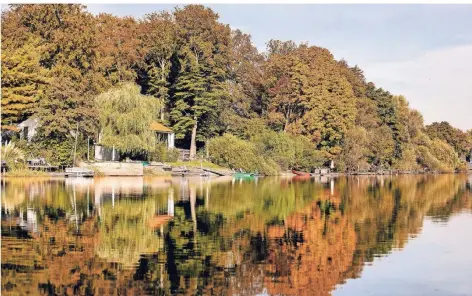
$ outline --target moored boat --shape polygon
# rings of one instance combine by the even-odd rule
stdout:
[[[94,171],[86,168],[77,167],[73,167],[71,168],[66,168],[65,171],[64,175],[67,177],[94,177]]]
[[[292,173],[298,176],[310,176],[311,174],[307,172],[298,171],[294,170],[292,170]]]
[[[253,173],[239,172],[237,172],[232,175],[236,178],[254,178],[255,174]]]

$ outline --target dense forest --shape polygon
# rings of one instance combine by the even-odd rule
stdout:
[[[337,61],[327,49],[291,41],[270,40],[264,53],[258,52],[249,35],[219,22],[217,13],[202,5],[190,5],[175,8],[172,12],[153,12],[140,19],[102,14],[94,16],[82,5],[51,4],[47,5],[13,5],[2,13],[2,139],[11,138],[28,153],[45,156],[53,163],[70,164],[76,129],[80,132],[78,153],[84,155],[88,138],[98,143],[100,135],[107,144],[118,146],[123,152],[144,154],[151,160],[166,161],[170,154],[150,143],[147,128],[151,120],[157,120],[175,130],[177,147],[189,149],[191,158],[204,158],[223,166],[256,170],[269,174],[292,168],[309,170],[333,161],[339,171],[378,170],[385,169],[451,171],[464,168],[472,147],[472,130],[464,132],[444,122],[424,126],[422,115],[409,107],[406,98],[391,93],[366,80],[361,69],[342,60]],[[32,116],[39,118],[40,126],[33,142],[26,144],[16,138],[15,125]]]

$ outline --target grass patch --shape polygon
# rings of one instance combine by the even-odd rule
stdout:
[[[46,172],[42,171],[38,171],[27,169],[19,169],[15,170],[11,170],[1,174],[5,177],[43,177],[50,176],[50,174]]]

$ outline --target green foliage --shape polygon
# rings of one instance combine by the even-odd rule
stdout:
[[[38,38],[30,37],[20,48],[9,48],[6,44],[2,44],[2,77],[1,81],[2,91],[2,98],[1,102],[2,108],[2,127],[15,125],[26,119],[34,113],[39,97],[44,85],[47,81],[46,76],[46,70],[40,66],[40,51]]]
[[[389,129],[387,125],[382,125],[374,129],[369,132],[368,148],[369,152],[369,162],[373,165],[380,168],[389,168],[394,158],[395,148],[395,143],[391,129]]]
[[[282,170],[286,170],[290,168],[294,165],[295,159],[295,155],[294,142],[291,137],[287,134],[282,132],[268,131],[251,138],[251,142],[255,143],[257,149],[259,154],[267,157],[265,158],[270,158],[278,164]]]
[[[428,139],[428,142],[424,145],[418,147],[418,162],[423,166],[428,168],[433,171],[448,172],[454,171],[459,165],[459,161],[456,153],[452,147],[445,142],[439,139],[431,140]]]
[[[6,177],[46,177],[50,175],[46,172],[42,171],[31,170],[23,166],[19,167],[14,169],[15,170],[5,172],[3,176]]]
[[[163,110],[161,110],[161,119],[166,120],[164,116],[164,108],[169,105],[169,94],[170,86],[169,77],[171,73],[172,61],[173,56],[177,53],[177,32],[175,23],[172,20],[172,15],[165,12],[147,14],[144,21],[141,25],[142,28],[140,38],[145,53],[143,69],[145,73],[143,76],[143,88],[147,94],[156,97],[159,101]]]
[[[226,169],[223,167],[218,165],[211,162],[200,159],[201,160],[185,161],[179,161],[169,162],[168,164],[172,166],[173,167],[180,167],[184,166],[189,167],[195,167],[199,168],[199,167],[215,169]]]
[[[155,132],[150,129],[151,123],[158,118],[160,106],[159,102],[155,98],[148,96],[141,95],[139,86],[130,83],[126,83],[117,88],[111,90],[98,96],[95,101],[97,109],[99,113],[100,135],[100,143],[109,147],[115,146],[119,150],[125,152],[147,151],[149,152],[154,150],[157,142]]]
[[[287,131],[293,134],[301,134],[306,136],[321,149],[334,156],[340,153],[342,140],[345,133],[354,123],[356,114],[355,99],[351,86],[346,78],[341,74],[339,65],[327,50],[317,47],[303,44],[287,51],[275,51],[269,55],[265,71],[269,97],[268,118],[275,129]]]
[[[50,165],[65,166],[73,165],[74,148],[75,144],[75,138],[70,137],[65,140],[61,140],[50,138],[43,140],[35,140],[29,143],[24,140],[20,140],[15,143],[24,151],[27,158],[44,158]],[[87,159],[87,139],[80,135],[79,136],[77,141],[76,158],[76,162],[82,161]],[[93,147],[91,147],[90,156],[93,157]]]
[[[1,148],[1,160],[4,161],[9,168],[14,170],[22,165],[22,164],[25,160],[25,155],[23,151],[19,148],[14,145],[16,144],[10,141],[6,145],[2,145]]]
[[[80,79],[81,75],[77,69],[69,68],[56,68],[48,86],[39,98],[39,103],[37,115],[40,120],[38,131],[38,138],[44,139],[67,140],[72,137],[71,131],[75,132],[78,126],[80,134],[93,135],[97,125],[96,118],[96,111],[93,107],[93,99],[89,92],[76,83],[76,79]]]
[[[248,141],[240,139],[233,135],[229,134],[209,140],[208,147],[210,159],[214,163],[234,169],[242,168],[247,171],[257,171],[269,175],[274,174],[281,170],[296,169],[301,170],[312,171],[316,168],[322,166],[328,159],[326,154],[320,151],[314,149],[313,144],[306,138],[302,136],[292,136],[282,132],[269,131],[265,131],[254,136]]]
[[[451,126],[448,122],[442,121],[444,122],[435,122],[430,125],[427,125],[425,130],[428,135],[431,139],[439,139],[444,141],[453,147],[455,151],[459,154],[459,156],[465,157],[469,153],[472,148],[472,140],[467,133],[460,130]]]
[[[113,146],[129,154],[140,154],[155,160],[174,160],[176,153],[156,144],[154,133],[149,130],[149,122],[158,119],[175,131],[178,146],[190,148],[191,159],[196,157],[197,148],[205,151],[205,145],[214,137],[229,133],[235,136],[231,143],[249,153],[248,157],[238,156],[237,164],[252,169],[258,166],[272,175],[274,170],[296,168],[309,171],[335,158],[338,167],[351,171],[362,169],[383,169],[416,170],[419,166],[434,170],[452,170],[461,166],[458,159],[469,159],[472,146],[472,136],[452,127],[447,122],[433,123],[425,128],[421,114],[411,109],[403,96],[396,96],[366,80],[361,69],[342,60],[338,62],[327,49],[291,41],[269,40],[266,54],[261,54],[252,43],[251,36],[219,22],[219,16],[210,8],[200,5],[188,5],[169,12],[149,13],[141,20],[104,14],[93,16],[83,5],[69,4],[26,5],[13,5],[2,13],[2,125],[3,135],[10,138],[15,125],[33,114],[40,122],[35,141],[25,146],[25,151],[36,156],[45,156],[53,164],[71,164],[75,129],[79,130],[78,158],[84,158],[85,139],[89,137],[108,146]],[[221,148],[214,147],[220,164],[236,165],[222,156]],[[450,153],[449,145],[458,155]],[[267,158],[258,165],[259,158]]]
[[[430,149],[432,154],[437,159],[440,164],[441,165],[437,168],[442,171],[452,171],[458,166],[458,161],[457,154],[452,147],[443,141],[438,139],[432,140],[432,144]]]
[[[233,169],[242,169],[249,172],[258,172],[267,175],[276,175],[280,169],[276,163],[271,159],[266,158],[259,154],[255,145],[250,142],[240,139],[230,134],[224,134],[223,136],[214,138],[207,143],[208,147],[210,161],[219,165]]]
[[[176,148],[169,149],[166,142],[157,142],[154,149],[150,154],[149,160],[153,161],[166,162],[175,162],[178,160],[179,156],[179,152]]]
[[[210,9],[200,5],[189,5],[182,9],[176,9],[174,14],[178,32],[180,46],[178,52],[178,70],[173,90],[174,94],[170,110],[170,118],[178,140],[190,136],[190,157],[194,157],[196,153],[196,141],[204,141],[215,134],[218,129],[217,118],[219,102],[224,92],[224,82],[229,68],[228,45],[230,37],[230,31],[228,27],[217,22],[218,16]]]
[[[327,160],[326,154],[315,149],[314,145],[304,136],[293,136],[286,133],[267,130],[254,135],[251,140],[256,146],[259,153],[267,159],[272,159],[283,170],[294,169],[312,171],[316,168],[322,166]]]
[[[270,131],[270,129],[267,125],[266,121],[262,118],[258,117],[252,118],[246,118],[233,114],[223,113],[224,118],[222,118],[225,123],[225,131],[246,140],[258,135],[258,134]]]
[[[368,141],[368,137],[367,132],[364,128],[360,127],[356,127],[348,131],[344,139],[343,149],[339,157],[338,162],[338,166],[342,167],[344,171],[350,172],[367,169],[369,167],[367,163],[368,148],[367,147]]]
[[[406,144],[402,149],[402,157],[396,161],[393,167],[393,168],[401,171],[416,170],[420,167],[418,166],[417,161],[417,157],[416,153],[415,146],[411,144]]]

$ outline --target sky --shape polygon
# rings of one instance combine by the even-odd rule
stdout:
[[[472,290],[472,271],[470,267],[472,263],[472,256],[463,256],[469,253],[472,247],[472,235],[470,235],[470,227],[472,227],[472,215],[465,212],[451,216],[447,222],[435,222],[433,218],[426,217],[419,234],[414,236],[410,236],[408,242],[401,248],[395,248],[386,255],[374,258],[373,262],[369,263],[363,267],[362,276],[355,279],[349,279],[343,284],[337,286],[337,290],[332,293],[333,296],[366,295],[386,296],[392,295],[428,295],[432,296],[451,295],[469,295]]]
[[[464,130],[472,128],[472,4],[454,5],[397,5],[301,4],[296,5],[280,4],[209,4],[209,6],[220,15],[220,21],[251,35],[254,43],[260,51],[264,51],[266,42],[271,39],[288,40],[304,42],[329,49],[336,59],[345,59],[351,65],[359,65],[368,80],[396,95],[404,95],[410,103],[411,107],[418,110],[423,114],[426,125],[435,121],[448,121],[454,126]],[[120,16],[132,16],[140,18],[147,13],[163,10],[172,10],[176,5],[168,4],[88,4],[88,10],[95,14],[105,12]]]

